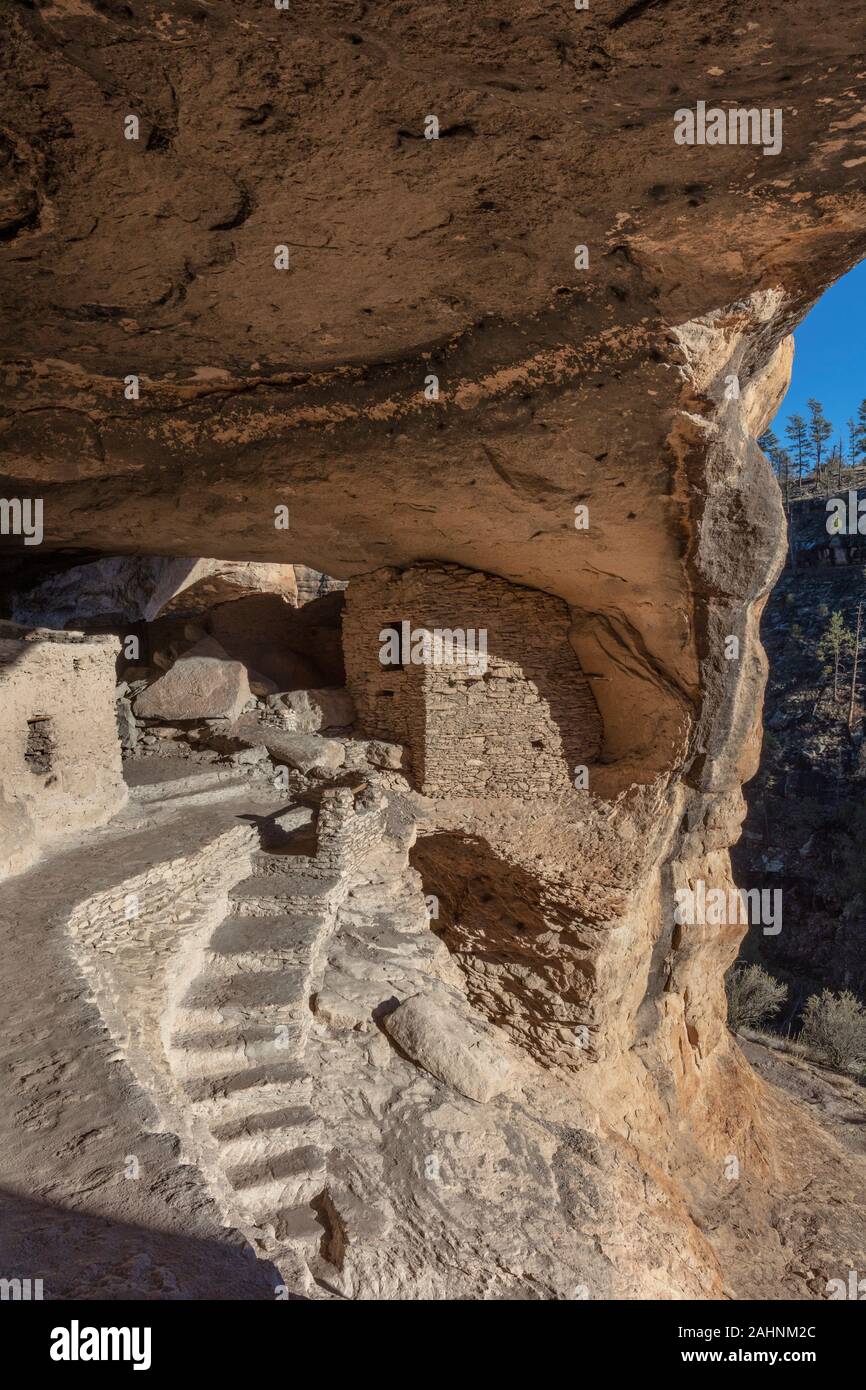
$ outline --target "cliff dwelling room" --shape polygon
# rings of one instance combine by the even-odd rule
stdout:
[[[826,1305],[866,1299],[866,355],[866,24],[856,0],[424,0],[3,0],[2,15],[0,517],[0,1294],[12,1342],[41,1368],[97,1360],[136,1370],[223,1370],[254,1334],[261,1366],[276,1365],[309,1303],[570,1303],[626,1364],[720,1361],[827,1365],[845,1350],[853,1320]]]

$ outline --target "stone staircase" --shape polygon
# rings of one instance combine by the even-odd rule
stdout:
[[[310,1002],[320,983],[338,912],[363,862],[393,855],[386,842],[387,800],[379,794],[358,806],[351,791],[336,788],[323,793],[314,834],[302,807],[298,825],[279,850],[263,850],[253,855],[252,873],[230,891],[230,912],[215,929],[200,954],[191,981],[172,1010],[166,1026],[166,1051],[202,1167],[228,1214],[274,1260],[294,1287],[311,1288],[308,1265],[328,1241],[327,1166],[322,1123],[313,1105],[313,1080],[303,1060],[314,1018]],[[393,866],[401,871],[406,860],[397,853]]]
[[[168,1176],[157,1168],[155,1181],[173,1205],[176,1182],[208,1205],[231,1243],[260,1256],[279,1297],[340,1298],[451,1297],[456,1283],[473,1297],[487,1289],[490,1256],[523,1230],[515,1263],[522,1271],[549,1213],[549,1194],[534,1200],[538,1154],[553,1142],[549,1130],[507,1105],[501,1088],[489,1106],[477,1093],[477,1072],[493,1044],[465,999],[463,973],[431,923],[422,875],[409,863],[416,830],[412,795],[380,786],[322,788],[309,783],[295,804],[283,810],[272,792],[250,787],[210,807],[190,807],[185,795],[155,802],[143,825],[136,808],[122,834],[107,838],[105,881],[65,918],[74,959],[101,1015],[114,1060],[124,1058],[155,1134],[177,1136]],[[243,1270],[231,1274],[225,1297],[245,1287]],[[393,1032],[408,1005],[415,1033]],[[517,1218],[510,1194],[519,1187],[526,1214]],[[479,1208],[478,1173],[487,1173],[488,1191]],[[127,918],[124,905],[131,894],[140,910]],[[136,1140],[126,1138],[121,1153],[136,1153]],[[512,1168],[528,1174],[522,1188]]]

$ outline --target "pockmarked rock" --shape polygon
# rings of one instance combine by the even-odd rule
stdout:
[[[213,719],[236,720],[252,697],[246,670],[242,663],[230,659],[223,648],[210,637],[197,643],[179,658],[168,671],[139,695],[135,703],[135,713],[138,718],[177,721]]]
[[[467,1012],[453,1003],[417,995],[402,1003],[383,1020],[385,1029],[406,1055],[434,1076],[470,1099],[485,1103],[510,1088],[514,1081],[511,1063],[503,1047],[498,1047],[491,1029],[480,1026]]]
[[[298,733],[274,730],[262,724],[252,729],[252,737],[267,748],[274,762],[281,763],[302,774],[326,774],[334,772],[345,762],[345,748],[339,740],[327,738],[315,733]],[[246,722],[235,730],[239,737],[247,738]]]
[[[286,691],[280,698],[292,729],[301,732],[318,732],[324,729],[351,726],[355,720],[355,709],[351,696],[347,690],[340,688],[322,688],[316,689]]]

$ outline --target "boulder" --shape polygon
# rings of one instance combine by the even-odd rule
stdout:
[[[401,768],[403,761],[404,750],[401,744],[390,743],[383,740],[373,740],[366,744],[366,758],[371,766],[381,769],[397,770]]]
[[[259,731],[259,737],[267,746],[273,760],[277,764],[283,764],[305,775],[312,773],[330,774],[342,766],[345,756],[344,747],[340,741],[323,737],[316,734],[273,731],[264,727]]]
[[[281,704],[288,714],[288,726],[299,732],[317,732],[323,729],[351,726],[355,719],[355,707],[349,692],[342,688],[322,688],[306,690],[294,690],[281,693]]]
[[[134,711],[137,718],[170,722],[222,719],[232,722],[238,718],[248,701],[252,698],[246,670],[241,662],[229,659],[224,649],[210,637],[196,644],[180,657],[168,671],[145,690],[135,701]]]
[[[315,1013],[320,1020],[336,1029],[371,1031],[374,1026],[374,1010],[381,1001],[382,990],[373,982],[353,980],[343,976],[343,987],[339,989],[331,987],[320,990],[317,994],[314,1003]]]
[[[383,1025],[391,1038],[408,1057],[440,1080],[470,1099],[484,1103],[513,1085],[512,1067],[505,1050],[506,1044],[498,1045],[492,1028],[481,1026],[464,1006],[444,995],[440,1000],[417,994],[406,1000],[383,1019]]]

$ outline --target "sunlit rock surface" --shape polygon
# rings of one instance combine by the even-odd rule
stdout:
[[[819,1131],[798,1100],[760,1081],[726,1030],[722,980],[744,926],[674,922],[675,892],[698,882],[731,887],[728,852],[743,819],[742,783],[756,771],[765,669],[757,622],[784,555],[784,517],[769,466],[754,443],[786,386],[792,325],[865,248],[861,5],[595,1],[584,13],[556,4],[382,6],[360,14],[337,2],[242,13],[230,3],[116,12],[84,2],[14,10],[4,57],[6,172],[0,287],[5,300],[1,494],[44,500],[44,548],[298,565],[351,583],[391,567],[420,580],[440,563],[525,591],[564,614],[591,737],[582,745],[583,786],[569,757],[541,792],[474,776],[461,795],[394,768],[380,775],[409,799],[418,835],[410,862],[441,915],[422,927],[448,949],[448,983],[544,1077],[527,1130],[499,1100],[468,1102],[431,1121],[428,1092],[453,1105],[446,1081],[424,1078],[404,1126],[418,1125],[417,1152],[398,1171],[418,1173],[445,1133],[475,1162],[471,1202],[412,1226],[412,1202],[438,1190],[408,1183],[353,1207],[353,1174],[321,1159],[331,1130],[351,1152],[356,990],[336,987],[291,1045],[311,1049],[305,1077],[335,1077],[296,1197],[324,1213],[324,1238],[298,1217],[260,1236],[262,1254],[291,1243],[298,1288],[322,1289],[338,1264],[352,1297],[446,1295],[441,1251],[453,1246],[467,1296],[519,1296],[535,1278],[545,1297],[812,1296],[864,1253],[861,1156]],[[781,111],[783,146],[674,144],[675,114],[701,101]],[[235,1210],[213,1134],[192,1126],[187,1151],[241,1227],[282,1210],[266,1173],[248,1174],[262,1208]],[[514,1176],[544,1270],[509,1243],[508,1196],[481,1157],[518,1151]],[[555,1206],[539,1195],[561,1168],[546,1125],[568,1118],[579,1159]],[[849,1203],[843,1216],[805,1189],[830,1164]],[[370,1047],[372,1107],[387,1105],[384,1040]],[[387,1140],[368,1134],[359,1187],[372,1192]],[[377,955],[374,1009],[396,992]],[[7,536],[11,578],[30,561],[23,544]],[[219,1060],[212,1040],[191,1065],[210,1077]],[[227,1000],[222,974],[194,1007]],[[500,1289],[485,1282],[492,1249],[503,1271]],[[359,861],[360,888],[389,876]],[[561,1230],[571,1244],[561,1267],[551,1250]],[[126,113],[138,116],[138,140],[124,138]],[[439,139],[424,139],[426,116],[437,116]],[[147,1073],[156,1092],[176,1081]]]

